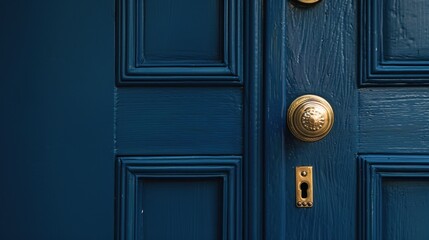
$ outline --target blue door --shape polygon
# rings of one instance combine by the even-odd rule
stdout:
[[[428,112],[429,52],[429,31],[427,24],[429,17],[429,5],[428,1],[380,0],[338,1],[327,0],[302,8],[283,1],[267,1],[266,5],[265,80],[265,133],[264,137],[265,189],[265,225],[267,239],[429,239],[429,231],[427,227],[429,207],[426,203],[429,199],[429,122],[426,116]],[[296,98],[307,94],[313,94],[323,97],[332,107],[334,114],[334,126],[326,137],[316,142],[299,141],[287,128],[286,121],[288,108]],[[301,208],[296,200],[296,179],[295,169],[300,166],[312,166],[313,182],[313,198],[312,207]],[[302,122],[312,120],[303,115]]]
[[[429,220],[429,124],[427,120],[429,96],[427,86],[429,82],[429,3],[422,0],[326,0],[313,4],[274,0],[198,0],[36,1],[17,0],[0,2],[1,21],[0,62],[2,77],[1,113],[0,222],[0,239],[73,239],[157,240],[366,239],[429,239],[429,232],[425,225]],[[300,140],[288,128],[289,107],[296,98],[309,94],[320,96],[332,107],[333,128],[323,138],[313,142]],[[306,133],[313,134],[326,125],[327,119],[323,114],[304,111],[296,125],[313,126]],[[311,172],[298,171],[302,166],[311,167]],[[307,185],[298,184],[296,179],[305,180]]]

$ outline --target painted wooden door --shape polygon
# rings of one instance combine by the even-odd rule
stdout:
[[[120,0],[117,6],[117,68],[115,102],[117,174],[116,238],[121,240],[142,239],[165,240],[169,239],[206,240],[231,239],[255,239],[262,236],[262,205],[261,118],[262,85],[261,58],[262,38],[261,3],[256,1],[228,0],[187,0],[183,1],[163,0]]]
[[[0,239],[115,239],[120,240],[221,239],[225,240],[292,239],[429,239],[429,233],[425,225],[428,220],[429,123],[426,119],[428,112],[429,53],[428,2],[421,0],[326,0],[307,8],[299,7],[286,0],[126,0],[108,1],[94,0],[36,1],[0,1],[2,93],[1,97]],[[326,138],[314,143],[297,141],[286,128],[286,108],[296,97],[309,93],[320,95],[330,102],[335,112],[335,126]],[[302,165],[314,166],[314,207],[297,209],[295,202],[295,168]]]
[[[428,113],[429,51],[429,5],[428,1],[380,0],[338,1],[326,0],[305,9],[282,1],[267,1],[265,7],[267,15],[266,31],[265,88],[266,109],[265,116],[265,173],[266,239],[429,239],[429,232],[427,227],[429,208],[426,203],[429,199],[429,122],[426,117]],[[287,129],[285,120],[287,108],[294,99],[305,94],[314,94],[322,96],[330,102],[335,112],[335,121],[333,129],[327,137],[318,142],[307,143],[297,140]],[[313,208],[297,208],[295,202],[295,166],[313,165],[314,191]]]
[[[192,240],[251,239],[262,235],[262,200],[261,123],[262,39],[262,3],[237,0],[92,0],[0,1],[2,94],[1,100],[0,239],[63,239],[115,239],[120,240],[143,239],[149,240],[180,239]]]

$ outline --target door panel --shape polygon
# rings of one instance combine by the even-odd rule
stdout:
[[[115,148],[117,156],[117,187],[116,236],[117,240],[145,239],[150,240],[199,239],[236,240],[261,238],[261,187],[262,170],[260,156],[261,126],[261,76],[260,72],[261,54],[255,54],[260,45],[260,28],[249,23],[260,20],[262,10],[256,1],[226,0],[188,0],[179,2],[167,0],[119,0],[117,4],[117,71],[115,111]]]
[[[361,223],[361,233],[363,239],[427,239],[429,232],[425,223],[427,219],[427,206],[420,204],[427,201],[429,194],[429,156],[401,155],[362,155],[359,159],[362,170],[360,188],[360,192],[362,199],[360,208],[362,220]]]
[[[241,167],[242,161],[241,157],[123,157],[119,158],[118,188],[120,196],[119,216],[118,220],[120,239],[241,239],[241,215],[241,198],[242,175]]]
[[[188,83],[201,84],[212,84],[231,85],[243,83],[242,59],[243,47],[242,37],[243,29],[243,17],[244,9],[241,0],[187,0],[179,2],[167,0],[117,0],[117,7],[118,20],[117,29],[117,47],[118,59],[117,82],[122,85],[176,83],[183,86]]]
[[[399,84],[406,85],[428,84],[429,76],[429,31],[427,27],[429,19],[429,3],[425,1],[413,0],[414,1],[392,0],[385,0],[377,1],[361,0],[360,5],[361,12],[359,12],[360,22],[360,66],[362,75],[360,81],[362,86],[375,85]]]

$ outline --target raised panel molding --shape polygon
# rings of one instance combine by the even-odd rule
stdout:
[[[403,0],[362,0],[360,7],[360,82],[361,86],[392,85],[414,85],[429,84],[429,29],[427,28],[429,21],[429,2],[416,0],[407,1]]]
[[[429,156],[403,155],[367,155],[359,157],[360,171],[360,183],[359,187],[360,201],[359,209],[360,215],[360,239],[370,240],[374,239],[420,239],[424,235],[427,237],[428,232],[425,219],[419,219],[408,220],[405,218],[413,218],[422,211],[427,213],[428,209],[426,202],[421,202],[421,198],[428,200],[429,196],[426,191],[429,187]],[[415,183],[419,183],[424,186],[425,191],[419,191]],[[395,232],[391,230],[399,227],[402,228]],[[395,213],[395,217],[385,217],[390,215]],[[403,237],[404,233],[409,237]],[[419,236],[416,238],[409,236]],[[429,217],[425,217],[427,221]]]
[[[179,84],[183,83],[190,84],[211,84],[234,85],[242,83],[242,8],[241,0],[186,0],[186,4],[178,1],[156,0],[119,0],[117,7],[118,11],[117,36],[117,85],[138,84],[158,84],[170,83]]]
[[[191,239],[241,240],[241,194],[242,177],[241,162],[241,157],[228,156],[224,157],[182,156],[184,157],[119,157],[117,169],[117,240],[134,240],[138,239],[155,240],[160,238],[177,239]]]

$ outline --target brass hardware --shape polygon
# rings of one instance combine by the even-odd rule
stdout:
[[[296,167],[296,206],[299,208],[309,208],[313,207],[314,203],[313,198],[313,185],[312,166],[298,166],[300,167]]]
[[[334,113],[332,108],[328,102],[321,97],[314,95],[304,95],[299,97],[292,102],[288,110],[287,119],[288,126],[292,134],[297,138],[303,141],[310,142],[315,142],[325,137],[331,131],[334,121]]]
[[[322,0],[293,0],[296,2],[303,5],[308,5],[317,3],[321,1]]]

